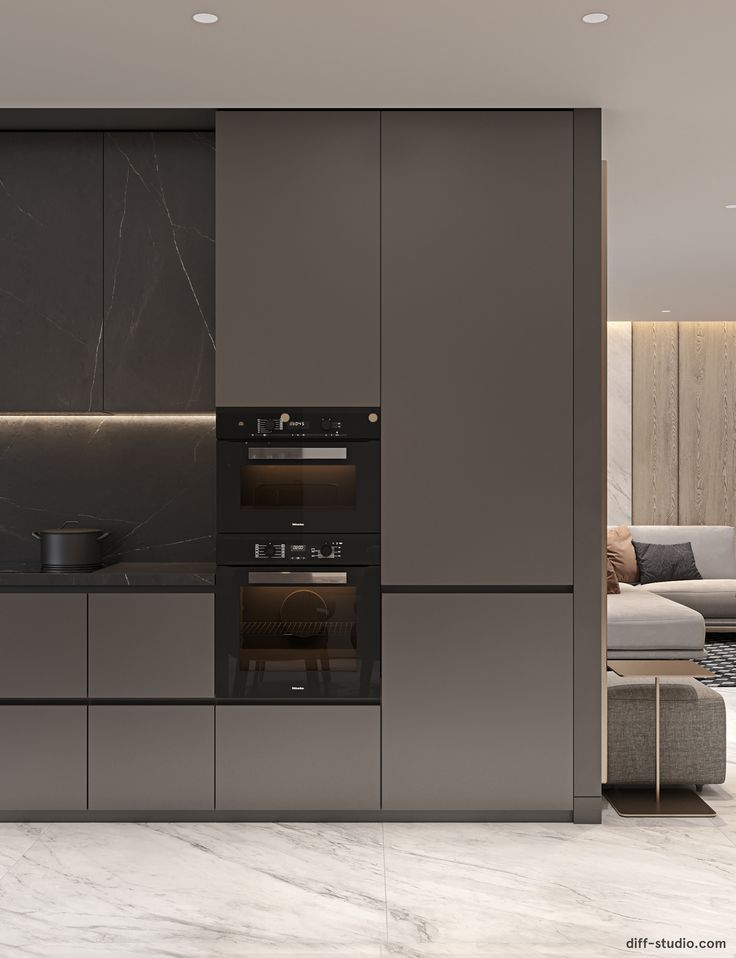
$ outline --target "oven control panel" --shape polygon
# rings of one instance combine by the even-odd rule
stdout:
[[[241,440],[254,439],[297,442],[307,439],[325,440],[368,439],[378,440],[380,436],[380,412],[377,408],[363,407],[331,408],[281,407],[256,408],[218,407],[216,415],[216,433],[219,440]]]
[[[309,544],[302,542],[279,543],[275,542],[256,542],[254,548],[255,558],[263,560],[306,561],[315,561],[335,559],[341,559],[343,555],[343,541],[326,539],[316,544]]]

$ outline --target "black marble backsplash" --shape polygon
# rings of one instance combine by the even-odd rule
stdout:
[[[104,288],[104,408],[109,411],[194,411],[214,409],[215,307],[215,134],[187,132],[107,132],[104,138]]]
[[[12,133],[0,131],[0,412],[203,411],[214,410],[215,330],[215,142],[213,132],[52,132]]]
[[[96,133],[0,132],[0,410],[78,410],[101,409],[103,401],[100,339],[103,298],[103,275],[102,136]]]
[[[79,520],[82,524],[111,531],[112,535],[104,543],[105,561],[188,562],[213,562],[215,549],[215,416],[0,416],[0,563],[35,562],[39,556],[39,544],[31,535],[32,531],[58,526],[67,520]]]

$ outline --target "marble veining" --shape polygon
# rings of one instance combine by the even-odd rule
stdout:
[[[322,958],[508,958],[536,956],[596,958],[633,953],[625,944],[633,936],[723,938],[736,947],[736,912],[732,906],[736,875],[736,689],[722,689],[728,710],[729,744],[728,778],[724,785],[706,787],[703,794],[719,813],[715,820],[622,819],[606,806],[603,825],[539,824],[357,823],[347,824],[193,823],[0,825],[0,955],[59,958],[139,958],[143,955],[183,958]]]
[[[102,408],[101,379],[96,375],[102,292],[102,136],[92,132],[2,132],[0,141],[0,410],[81,410]]]
[[[47,589],[59,589],[85,587],[92,591],[110,586],[167,587],[213,588],[215,581],[215,567],[213,563],[161,563],[129,562],[110,564],[92,572],[52,573],[41,571],[38,565],[9,568],[0,563],[0,587],[7,588],[40,587]]]
[[[214,363],[215,341],[214,291],[214,139],[211,134],[186,132],[112,132],[104,135],[105,183],[105,292],[103,360],[105,408],[111,410],[205,410],[214,408]]]
[[[607,369],[608,501],[608,524],[615,525],[632,522],[632,325],[627,322],[612,322],[607,324],[607,344],[608,348]]]

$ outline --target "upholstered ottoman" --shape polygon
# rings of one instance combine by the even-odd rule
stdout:
[[[724,700],[716,690],[703,685],[693,678],[663,677],[660,682],[661,736],[661,785],[698,785],[723,783],[726,775],[726,717]],[[607,783],[613,785],[653,785],[655,776],[655,715],[654,678],[622,678],[609,670],[608,675],[608,770]]]

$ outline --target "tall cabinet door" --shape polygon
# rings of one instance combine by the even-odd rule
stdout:
[[[0,411],[94,411],[102,409],[101,327],[102,323],[102,134],[93,132],[4,132],[0,132],[0,381]]]
[[[380,271],[380,119],[378,111],[265,111],[224,111],[217,114],[217,349],[216,393],[218,406],[372,406],[379,403]]]
[[[387,594],[383,600],[383,689],[382,704],[383,808],[396,811],[569,812],[573,806],[572,596],[541,594]]]
[[[569,584],[572,580],[573,369],[573,129],[570,111],[391,111],[382,114],[382,545],[383,583],[397,585]]]

